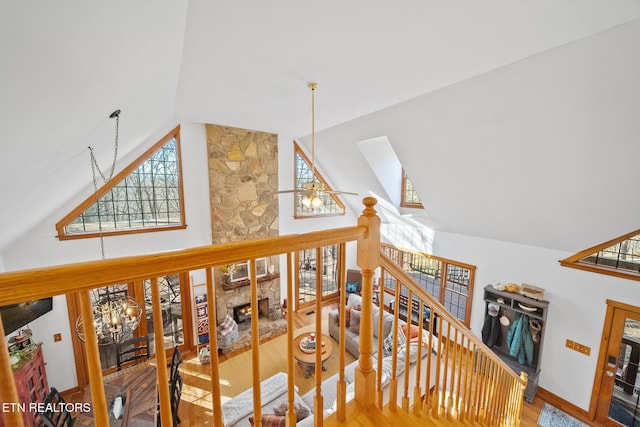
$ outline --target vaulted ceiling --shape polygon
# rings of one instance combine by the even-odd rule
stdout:
[[[319,156],[344,149],[344,157],[320,164],[338,188],[384,192],[358,150],[357,142],[386,136],[427,204],[430,224],[436,229],[563,250],[577,250],[637,228],[638,180],[640,91],[636,75],[640,75],[640,0],[440,1],[411,0],[401,2],[284,0],[267,2],[187,0],[152,0],[96,2],[39,0],[27,2],[3,2],[0,6],[0,114],[2,126],[0,237],[0,255],[10,243],[86,187],[90,170],[86,146],[95,146],[99,160],[108,163],[113,139],[112,110],[122,109],[120,152],[133,152],[142,141],[182,121],[222,124],[298,137],[309,134],[308,81],[321,82],[316,102]]]

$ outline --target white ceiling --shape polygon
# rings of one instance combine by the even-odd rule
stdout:
[[[358,141],[382,136],[383,130],[424,198],[431,198],[430,216],[438,229],[569,250],[567,239],[583,244],[577,229],[564,236],[561,231],[568,214],[577,214],[572,197],[591,197],[590,209],[604,218],[611,214],[610,202],[623,194],[615,193],[600,205],[597,197],[618,185],[616,171],[592,175],[590,182],[580,182],[584,174],[563,168],[560,161],[543,171],[546,184],[562,183],[562,193],[551,192],[545,217],[525,220],[535,229],[529,233],[515,232],[524,225],[521,217],[509,225],[515,211],[474,216],[468,213],[496,209],[495,202],[506,192],[510,206],[531,206],[530,198],[547,196],[529,174],[517,190],[503,188],[511,181],[492,171],[496,151],[504,155],[536,157],[536,141],[526,138],[514,141],[515,129],[529,124],[508,109],[483,108],[478,93],[492,106],[487,87],[506,83],[486,76],[501,76],[516,80],[519,72],[532,75],[530,58],[544,56],[543,66],[554,60],[554,52],[581,40],[625,45],[635,70],[639,45],[622,37],[600,38],[598,34],[640,18],[640,0],[519,0],[462,1],[410,0],[401,2],[356,0],[313,2],[306,0],[284,0],[267,2],[192,0],[114,0],[104,3],[69,0],[41,1],[3,2],[0,6],[0,114],[3,134],[1,166],[0,251],[87,186],[87,179],[78,180],[79,171],[88,176],[87,146],[94,146],[102,163],[109,162],[114,123],[107,117],[116,108],[122,109],[121,152],[130,152],[145,139],[180,121],[215,123],[297,136],[309,134],[308,81],[320,82],[316,106],[316,129],[324,129],[349,122],[366,124],[370,113],[411,116],[402,104],[437,112],[438,101],[453,109],[452,99],[464,99],[484,113],[476,116],[458,105],[466,118],[477,117],[475,123],[457,123],[465,132],[452,131],[451,144],[445,149],[426,145],[425,134],[433,139],[444,130],[414,117],[422,126],[400,129],[380,128],[357,132]],[[623,135],[599,134],[599,146],[577,147],[575,134],[567,147],[545,146],[545,153],[565,160],[576,154],[587,167],[595,167],[604,150],[608,157],[628,158],[624,151],[638,145],[632,122],[638,122],[638,84],[628,88],[629,101],[617,106],[615,112],[627,105]],[[489,172],[479,188],[466,188],[440,168],[428,172],[416,161],[435,153],[457,157],[456,167],[468,174],[480,165]],[[469,152],[470,125],[486,131],[482,117],[493,123],[501,117],[488,116],[490,111],[514,122],[505,134],[495,134],[495,146]],[[471,197],[472,207],[454,203],[446,195],[468,191],[485,191],[483,198]],[[601,65],[582,84],[616,79],[616,71]],[[352,184],[354,177],[332,173],[337,188]],[[629,226],[630,220],[613,217],[618,229]],[[527,144],[524,150],[503,146],[509,141]],[[627,187],[625,197],[638,205],[636,194]],[[506,103],[509,88],[507,84],[499,90]],[[615,67],[625,67],[624,61],[617,55]],[[545,239],[532,238],[542,233],[553,236]],[[507,233],[495,224],[507,224]],[[525,71],[519,71],[518,64],[525,62]],[[495,205],[478,206],[484,200]],[[521,94],[534,97],[535,90]],[[597,141],[587,133],[584,140]],[[606,101],[606,92],[596,99]],[[593,102],[587,95],[581,102]],[[603,227],[602,234],[614,229]]]

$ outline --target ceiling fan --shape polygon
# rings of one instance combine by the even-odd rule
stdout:
[[[358,195],[357,193],[344,191],[336,191],[327,189],[322,182],[316,180],[315,157],[315,91],[317,87],[317,82],[309,82],[307,85],[312,93],[312,136],[311,159],[311,168],[312,180],[308,182],[303,183],[303,187],[290,190],[286,190],[278,191],[278,193],[302,193],[304,196],[301,202],[306,208],[315,209],[319,208],[323,205],[323,201],[321,197],[319,197],[321,193],[332,194]]]

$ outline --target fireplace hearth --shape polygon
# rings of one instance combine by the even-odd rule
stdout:
[[[251,321],[252,313],[251,303],[246,303],[233,308],[233,315],[235,320],[238,324]],[[269,318],[269,298],[263,298],[258,301],[258,316]]]

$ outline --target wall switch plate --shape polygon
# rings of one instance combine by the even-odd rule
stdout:
[[[575,342],[571,340],[567,339],[566,342],[566,347],[588,356],[589,355],[591,350],[588,346]]]
[[[54,337],[54,342],[58,342],[62,341],[62,338],[61,333],[56,333],[55,335],[54,333],[53,339]]]
[[[586,355],[590,355],[590,351],[591,351],[590,347],[577,343],[575,343],[574,348],[574,350]]]

